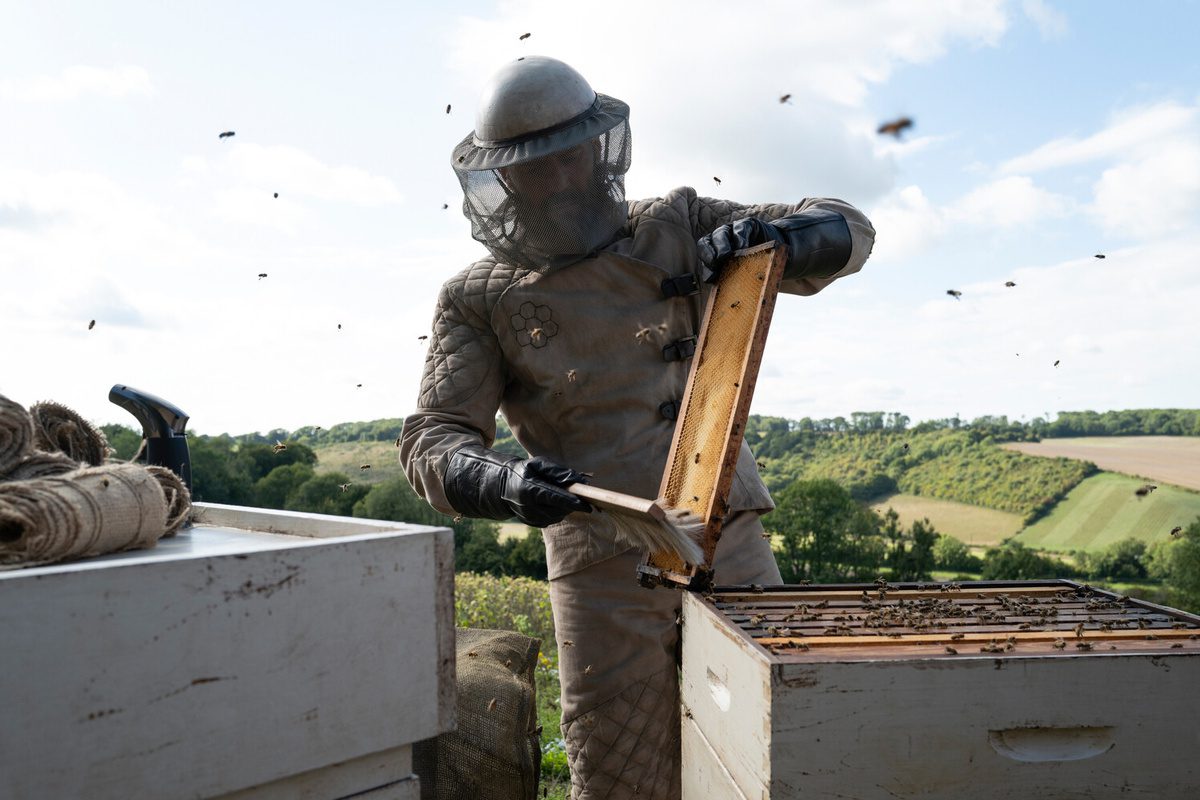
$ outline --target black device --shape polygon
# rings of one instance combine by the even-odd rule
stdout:
[[[115,384],[110,391],[108,400],[130,412],[141,424],[146,444],[147,464],[167,467],[177,474],[190,492],[192,487],[189,449],[184,429],[190,417],[176,406],[154,395],[124,384]]]

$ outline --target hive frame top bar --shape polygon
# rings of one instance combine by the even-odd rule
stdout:
[[[954,583],[892,583],[716,587],[704,593],[705,606],[738,635],[773,663],[806,663],[836,661],[1120,655],[1200,655],[1200,616],[1067,580],[989,581]]]

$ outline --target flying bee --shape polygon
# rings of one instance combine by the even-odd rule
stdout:
[[[1169,532],[1172,537],[1178,538],[1183,530],[1181,526],[1176,526]]]
[[[635,332],[635,339],[640,343],[646,343],[650,338],[652,331],[650,327],[643,327]]]
[[[442,209],[446,211],[449,207],[448,203],[443,203],[442,205]]]
[[[962,292],[954,289],[946,290],[946,294],[953,297],[957,300],[961,298]]]
[[[877,134],[884,135],[892,135],[894,138],[899,139],[903,131],[913,126],[913,120],[907,116],[903,116],[898,119],[881,124],[877,130]]]
[[[1060,364],[1060,360],[1055,360],[1055,362],[1053,364],[1054,367],[1056,367]]]
[[[531,33],[527,32],[519,36],[519,41],[523,41],[527,39],[531,36]]]
[[[566,639],[561,642],[562,646],[567,647],[575,646],[573,640]]]
[[[478,652],[474,651],[470,651],[467,653],[468,657],[469,657],[473,658],[478,656]]]
[[[273,452],[277,454],[288,449],[285,443],[277,441],[277,442],[272,448]]]
[[[760,470],[764,470],[768,467],[767,466],[764,462],[760,461],[756,461],[756,465]]]
[[[1105,254],[1098,253],[1093,256],[1097,259],[1104,259],[1106,258]]]
[[[713,179],[718,186],[721,185],[722,182],[720,178],[714,175]]]
[[[339,484],[339,488],[343,494],[345,493],[351,485],[351,483],[345,483],[343,484]]]
[[[360,471],[363,471],[371,469],[371,465],[369,464],[363,464],[359,466]]]
[[[229,138],[235,136],[235,131],[226,131],[219,133],[219,139]]]
[[[592,664],[591,666],[590,664],[585,667],[584,672],[585,675],[591,674],[592,670]]]
[[[1004,285],[1008,288],[1012,288],[1016,286],[1016,283],[1012,281],[1006,281]]]
[[[428,335],[421,335],[417,337],[418,341],[424,341],[428,339]]]
[[[258,273],[257,277],[260,280],[264,278],[268,277],[268,273],[263,272],[265,273]]]
[[[544,335],[543,328],[537,327],[530,330],[530,338],[532,342],[539,342],[543,339]]]
[[[577,378],[577,373],[575,369],[569,369],[566,374],[566,376],[569,382],[576,382]]]
[[[356,383],[356,388],[362,388],[363,384],[359,383],[357,385]]]
[[[446,115],[451,113],[451,104],[447,104],[445,111]]]
[[[737,300],[730,304],[730,308],[736,309],[736,308],[740,306],[741,302],[741,300]]]
[[[789,93],[782,95],[779,99],[779,103],[782,104],[787,103],[790,99],[792,95]]]
[[[89,322],[88,326],[88,330],[92,330],[95,326],[97,320],[93,319]]]

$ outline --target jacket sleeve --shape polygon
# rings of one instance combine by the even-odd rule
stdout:
[[[463,302],[456,285],[448,284],[440,292],[422,378],[417,410],[405,419],[400,442],[400,461],[414,490],[439,511],[451,515],[458,514],[446,497],[443,483],[447,464],[454,451],[469,443],[491,447],[496,433],[496,416],[504,386],[504,366],[499,344],[491,324]]]
[[[811,209],[825,209],[838,212],[845,218],[851,235],[851,255],[845,266],[832,276],[824,278],[805,278],[784,281],[780,288],[783,292],[802,295],[813,295],[837,279],[859,271],[872,251],[875,233],[874,228],[864,214],[849,204],[837,199],[809,198],[798,204],[775,204],[743,205],[729,201],[695,196],[691,203],[691,220],[694,238],[698,239],[720,226],[748,217],[754,217],[769,222]]]

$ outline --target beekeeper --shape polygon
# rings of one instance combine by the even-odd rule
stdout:
[[[861,268],[872,247],[874,230],[863,214],[840,200],[809,199],[797,204],[747,205],[701,197],[691,188],[678,188],[659,198],[626,202],[623,178],[630,165],[629,108],[624,102],[596,92],[578,72],[556,59],[529,56],[503,67],[484,88],[473,130],[451,154],[473,235],[491,254],[445,282],[438,299],[416,412],[405,420],[400,456],[414,489],[443,513],[502,520],[514,518],[543,529],[559,652],[562,722],[575,798],[674,798],[679,796],[679,722],[676,649],[679,592],[641,589],[635,578],[641,554],[616,540],[610,519],[563,489],[586,473],[593,485],[646,498],[655,498],[664,469],[708,290],[733,251],[770,240],[786,243],[790,254],[781,289],[806,296]],[[743,443],[714,565],[717,583],[780,583],[780,575],[758,517],[774,507],[748,447]],[[522,459],[492,451],[498,409],[532,458]]]

